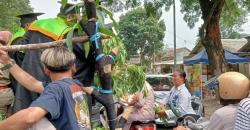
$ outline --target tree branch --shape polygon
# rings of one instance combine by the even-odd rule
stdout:
[[[23,45],[18,45],[4,46],[0,46],[0,49],[6,51],[23,51],[32,50],[43,49],[55,47],[62,46],[66,44],[66,39],[64,39],[62,40],[55,41],[44,43],[38,43]],[[80,37],[76,37],[72,38],[72,43],[84,43],[88,41],[89,39],[89,37],[87,36],[82,36]],[[107,36],[102,36],[102,39],[108,39],[111,37]]]
[[[219,0],[215,0],[213,5],[211,9],[210,10],[209,14],[208,15],[204,21],[204,23],[201,27],[199,31],[199,35],[202,41],[203,41],[203,40],[205,36],[204,37],[205,32],[204,31],[208,24],[210,22],[213,15],[217,6],[218,6],[219,2]]]

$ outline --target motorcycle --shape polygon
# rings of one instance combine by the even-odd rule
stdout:
[[[136,121],[132,122],[131,126],[130,126],[129,130],[156,130],[156,125],[154,119],[153,121],[147,120],[145,121]],[[117,110],[117,124],[118,128],[123,128],[124,126],[124,124],[119,124],[119,119],[124,110],[127,106],[126,105],[119,102],[115,102],[115,103]],[[100,111],[100,119],[101,123],[104,128],[108,128],[108,124],[107,120],[108,121],[105,108],[102,106],[99,111]]]
[[[168,121],[164,123],[165,122],[160,119],[156,119],[156,124],[157,126],[161,126],[163,125],[167,128],[173,128],[179,125],[183,125],[194,124],[199,122],[203,122],[204,120],[205,110],[203,105],[202,102],[199,97],[192,96],[191,101],[192,108],[194,109],[195,113],[196,114],[188,114],[181,117],[179,117],[176,119],[168,119]],[[156,98],[160,97],[163,98],[164,96],[165,95],[158,96],[156,94],[155,99],[155,105],[159,105],[162,101]]]

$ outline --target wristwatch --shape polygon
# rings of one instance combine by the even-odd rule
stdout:
[[[12,66],[16,64],[16,62],[12,59],[11,58],[10,62],[9,62],[3,65],[5,66],[0,69],[2,70],[7,70],[11,68]]]

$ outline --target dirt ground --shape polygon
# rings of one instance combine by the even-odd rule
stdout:
[[[214,112],[216,110],[222,107],[219,102],[220,101],[215,99],[217,98],[213,97],[208,97],[204,99],[203,102],[205,110],[205,118],[207,119],[211,118],[210,117]]]

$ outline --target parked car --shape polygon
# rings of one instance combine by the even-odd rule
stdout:
[[[171,78],[172,80],[172,75],[174,74],[170,73],[168,74],[147,74],[146,77],[146,81],[152,86],[155,91],[169,91],[171,88],[173,84],[172,83]]]

